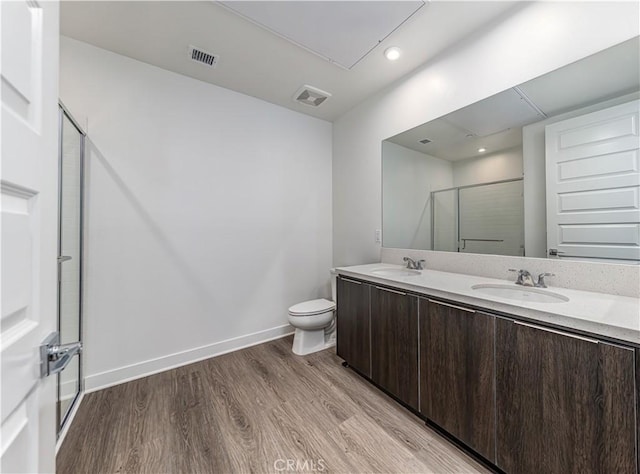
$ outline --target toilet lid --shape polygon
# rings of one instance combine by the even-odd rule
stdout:
[[[294,305],[289,308],[289,314],[296,315],[311,315],[323,313],[329,311],[334,310],[336,306],[334,302],[326,299],[317,299],[313,300],[307,301]]]

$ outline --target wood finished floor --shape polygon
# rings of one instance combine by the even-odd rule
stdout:
[[[291,354],[292,339],[288,337],[92,393],[85,397],[57,456],[57,473],[241,473],[286,472],[483,473],[490,472],[425,425],[421,420],[349,369],[343,368],[333,349],[303,357]]]

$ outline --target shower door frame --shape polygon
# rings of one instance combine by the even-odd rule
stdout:
[[[461,253],[460,250],[460,190],[463,189],[478,187],[483,186],[500,184],[518,181],[522,181],[524,185],[524,177],[519,177],[517,178],[513,178],[482,183],[446,188],[433,191],[430,192],[431,212],[431,250],[435,250],[435,209],[434,194],[437,193],[449,191],[455,191],[456,195],[456,243],[457,253]]]
[[[80,184],[79,199],[79,225],[78,290],[78,328],[79,340],[83,342],[83,277],[84,243],[84,183],[85,159],[86,133],[63,103],[59,99],[59,132],[58,195],[58,256],[62,255],[62,223],[63,177],[63,130],[64,118],[66,117],[80,135],[80,159],[79,180]],[[57,375],[56,424],[56,440],[60,437],[66,423],[76,408],[77,403],[84,391],[83,364],[83,354],[81,351],[78,355],[78,390],[65,413],[61,413],[61,388],[60,377],[62,372]],[[61,329],[61,292],[62,288],[61,273],[61,264],[58,264],[58,284],[57,315],[58,333]]]

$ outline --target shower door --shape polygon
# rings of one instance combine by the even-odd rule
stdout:
[[[524,213],[523,178],[463,186],[431,192],[432,229],[431,233],[433,250],[469,253],[520,256],[524,256]]]
[[[449,251],[458,252],[458,192],[457,188],[431,192],[432,209],[432,227],[431,231],[432,237],[432,249],[439,251]]]
[[[472,253],[498,255],[524,256],[524,213],[523,180],[519,179],[463,187],[459,188],[459,251],[465,253]]]
[[[84,147],[84,134],[68,112],[61,105],[60,112],[59,203],[58,273],[58,328],[60,335],[60,344],[71,344],[82,340],[81,324],[82,284],[81,274],[82,256],[82,191]],[[73,357],[64,370],[58,373],[58,396],[57,411],[58,431],[60,431],[82,389],[81,366],[81,354],[79,353]]]

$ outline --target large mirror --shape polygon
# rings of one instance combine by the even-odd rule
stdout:
[[[640,263],[640,160],[639,155],[640,41],[638,37],[382,141],[383,246],[387,247],[520,256],[583,259],[632,264]]]

